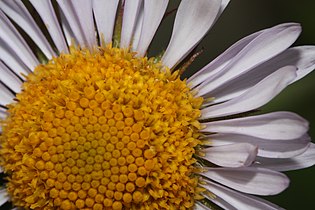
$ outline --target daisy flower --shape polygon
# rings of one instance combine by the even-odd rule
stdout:
[[[151,58],[146,57],[148,48],[166,12],[169,0],[58,0],[54,1],[46,0],[1,0],[0,5],[0,81],[1,138],[0,163],[5,183],[0,190],[0,203],[11,202],[15,208],[28,209],[206,209],[220,207],[226,209],[277,209],[281,207],[255,196],[276,195],[289,186],[288,177],[280,172],[310,167],[315,163],[315,146],[308,135],[308,122],[294,113],[283,111],[257,115],[256,110],[268,102],[289,85],[311,72],[315,66],[315,46],[290,47],[301,33],[301,26],[296,23],[285,23],[259,31],[240,40],[192,76],[186,79],[180,77],[197,55],[193,51],[227,6],[230,0],[182,0],[178,7],[169,43],[165,51]]]

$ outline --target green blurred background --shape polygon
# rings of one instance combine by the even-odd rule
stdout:
[[[257,31],[280,23],[289,22],[296,22],[301,23],[303,30],[301,35],[294,45],[315,45],[315,1],[307,0],[292,1],[280,0],[231,0],[230,4],[215,25],[201,43],[198,49],[204,48],[204,52],[197,58],[190,68],[191,71],[195,71],[201,68],[235,42],[245,36]],[[283,110],[296,112],[305,118],[310,122],[310,134],[315,143],[315,112],[313,111],[315,98],[315,71],[306,77],[294,84],[290,86],[267,105],[263,107],[263,111],[272,111]],[[281,194],[276,196],[266,197],[269,200],[289,210],[302,209],[315,209],[315,167],[285,173],[290,177],[291,181],[290,187]],[[173,20],[175,13],[165,18],[151,46],[149,55],[160,51],[166,47],[170,36]],[[179,1],[171,1],[168,9],[174,9]]]

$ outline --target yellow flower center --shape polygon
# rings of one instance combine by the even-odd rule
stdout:
[[[117,48],[106,47],[93,51],[72,49],[70,54],[63,54],[44,65],[38,66],[33,73],[28,76],[21,93],[16,96],[18,102],[7,106],[9,115],[2,123],[0,162],[8,176],[7,189],[15,206],[34,209],[148,209],[183,209],[193,207],[194,197],[198,192],[197,186],[198,180],[193,176],[195,147],[199,144],[199,123],[197,119],[200,115],[201,98],[195,98],[187,86],[185,81],[181,81],[177,72],[164,71],[161,64],[154,62],[154,59],[138,58],[131,53]]]

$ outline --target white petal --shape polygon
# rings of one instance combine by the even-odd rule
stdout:
[[[32,71],[27,67],[26,67],[24,63],[21,60],[5,42],[0,38],[0,59],[19,76],[21,76],[21,74],[27,75]]]
[[[309,73],[312,72],[315,67],[315,46],[301,46],[288,49],[279,55],[268,61],[256,67],[251,71],[232,80],[212,91],[208,93],[216,98],[208,104],[219,103],[228,100],[238,96],[263,79],[267,76],[274,72],[278,69],[284,66],[291,65],[297,66],[297,77],[292,83],[302,78]]]
[[[231,144],[236,143],[244,142],[243,140],[242,142],[242,135],[228,134],[212,134],[208,135],[205,135],[203,138],[204,142],[203,143],[204,145],[216,147],[217,146],[222,146]],[[241,136],[240,138],[237,138],[237,136]]]
[[[209,168],[209,171],[201,173],[204,176],[221,184],[241,192],[258,195],[273,195],[277,194],[281,192],[288,187],[289,183],[287,176],[281,173],[267,169],[259,168],[252,168],[247,167],[243,168]]]
[[[144,12],[143,21],[139,42],[137,48],[136,47],[137,56],[142,57],[146,54],[147,49],[150,44],[159,25],[163,17],[167,7],[169,0],[158,0],[160,1],[152,0],[144,0]]]
[[[206,194],[208,193],[204,193],[203,195],[212,202],[218,206],[225,210],[238,210],[238,209],[231,205],[220,197],[216,195],[214,196],[216,197],[211,197],[213,196]],[[202,186],[203,188],[203,185]]]
[[[7,17],[4,14],[0,9],[0,29],[1,27],[0,34],[0,38],[5,42],[6,42],[7,46],[10,47],[23,62],[29,69],[33,70],[39,63],[37,59],[27,44],[19,33],[14,27]]]
[[[21,90],[22,81],[14,74],[0,61],[0,78],[1,82],[2,82],[12,90],[16,93],[20,92]]]
[[[309,147],[305,152],[300,155],[296,156],[292,158],[279,159],[269,158],[258,157],[256,160],[255,164],[253,166],[257,167],[261,167],[268,168],[272,170],[281,171],[287,171],[301,169],[309,167],[315,165],[315,144],[311,143]]]
[[[76,39],[80,45],[80,46],[84,47],[88,47],[91,48],[96,46],[96,38],[95,34],[93,17],[92,10],[92,3],[91,1],[81,0],[72,1],[68,1],[58,0],[57,1],[65,16],[74,34]]]
[[[15,97],[12,92],[10,92],[1,82],[0,85],[0,105],[5,106],[8,104],[12,103],[14,98],[15,98]]]
[[[92,7],[92,3],[91,1],[81,0],[76,0],[73,6],[74,9],[78,19],[78,23],[80,24],[81,32],[84,36],[85,42],[86,40],[86,45],[84,46],[88,46],[90,48],[95,47],[97,46],[96,41],[96,36],[95,31],[93,14]]]
[[[132,47],[132,51],[136,52],[135,51],[137,50],[137,46],[138,46],[140,40],[141,32],[142,27],[144,18],[144,6],[143,1],[140,7],[140,10],[137,18],[135,27],[134,32],[132,39],[132,43],[131,41]]]
[[[102,0],[93,0],[93,9],[94,13],[99,36],[100,38],[104,38],[105,43],[107,44],[112,43],[112,39],[114,27],[116,16],[117,9],[119,1],[119,0],[104,1]]]
[[[172,68],[187,56],[205,35],[211,27],[216,19],[221,5],[221,0],[182,0],[179,6],[174,25],[171,39],[169,44],[162,58],[161,62],[167,67]]]
[[[229,4],[230,0],[223,0],[221,1],[220,14],[221,14],[227,6]]]
[[[299,24],[291,23],[287,24],[284,24],[271,28],[258,36],[251,42],[242,50],[233,59],[227,66],[218,73],[209,78],[198,87],[198,96],[208,96],[210,92],[234,78],[249,71],[253,68],[262,63],[272,58],[287,49],[297,38],[301,32],[301,28]]]
[[[123,18],[121,35],[120,48],[128,48],[130,45],[132,38],[139,13],[140,7],[141,9],[142,0],[126,0],[125,2],[124,9]]]
[[[257,147],[253,145],[246,143],[235,143],[237,144],[232,144],[223,146],[211,147],[203,150],[201,151],[206,154],[202,158],[207,160],[217,165],[224,167],[234,167],[249,166],[255,159],[257,152]]]
[[[283,58],[288,60],[293,64],[298,67],[297,76],[293,82],[295,82],[307,75],[314,70],[315,66],[315,46],[298,46],[300,47],[295,47],[288,50],[288,51],[283,57]]]
[[[29,0],[37,11],[44,23],[47,29],[59,52],[62,53],[60,52],[68,53],[68,49],[67,45],[65,41],[65,38],[60,27],[58,20],[53,7],[50,0],[40,0],[42,1],[34,0]]]
[[[302,136],[307,132],[309,127],[307,121],[301,117],[294,113],[290,112],[275,112],[271,113],[240,118],[203,123],[203,126],[207,126],[201,131],[207,132],[220,133],[230,133],[241,134],[267,139],[285,140],[290,139],[294,139],[298,138]]]
[[[247,91],[238,97],[224,103],[216,105],[211,106],[203,109],[201,119],[219,117],[231,115],[248,111],[258,108],[269,102],[269,101],[284,89],[296,77],[296,67],[291,66],[287,66],[280,69],[267,77]]]
[[[273,158],[289,158],[297,156],[303,153],[309,148],[311,139],[308,135],[304,136],[294,140],[286,141],[264,141],[258,140],[259,143],[260,141],[260,145],[257,145],[259,149],[258,152],[257,156]]]
[[[73,32],[67,19],[61,10],[60,11],[61,27],[62,27],[68,46],[73,45],[77,47],[78,41],[76,41],[75,36]],[[75,41],[77,42],[72,42]]]
[[[27,33],[34,42],[41,50],[48,59],[52,59],[52,56],[56,56],[56,55],[49,43],[40,29],[24,5],[22,1],[2,0],[4,1],[0,1],[0,6],[3,11],[18,25]]]
[[[0,106],[0,119],[5,119],[8,115],[7,110],[4,108]],[[0,173],[4,172],[3,171],[3,170],[0,166]],[[0,133],[2,130],[1,131],[2,127],[3,126],[0,126]]]
[[[263,157],[274,158],[289,158],[294,157],[301,154],[307,150],[310,144],[311,138],[306,134],[300,138],[294,139],[290,139],[286,141],[282,140],[268,139],[259,138],[245,135],[235,134],[231,134],[216,134],[205,137],[206,142],[205,140],[204,144],[210,146],[215,146],[213,147],[228,145],[238,143],[248,143],[254,145],[258,147],[258,152],[257,156]]]
[[[273,158],[289,158],[294,157],[301,154],[307,150],[310,144],[310,137],[306,134],[300,138],[294,139],[290,139],[286,141],[282,140],[276,140],[264,139],[245,135],[235,134],[213,134],[215,135],[210,135],[206,137],[207,141],[203,144],[210,146],[220,146],[233,144],[238,143],[248,143],[254,145],[258,147],[258,152],[257,156]]]
[[[254,39],[259,35],[265,31],[267,29],[260,31],[245,37],[234,44],[226,50],[220,55],[200,70],[190,77],[187,81],[190,85],[192,88],[198,85],[206,80],[223,69],[227,64],[231,62],[236,55],[247,45]]]
[[[211,199],[211,195],[210,197],[207,193],[204,194],[205,198],[208,198],[211,202],[224,209],[225,210],[238,210],[232,206],[228,203],[219,197],[217,196],[213,199]],[[199,206],[196,205],[197,209],[203,210],[207,210],[218,209],[214,207],[215,208],[209,208],[204,205],[205,204],[200,203],[198,204]]]
[[[215,201],[218,195],[218,197],[224,200],[236,209],[240,209],[261,210],[275,210],[280,209],[280,207],[267,201],[257,197],[240,193],[210,181],[206,184],[202,186],[210,192],[216,195],[216,197],[214,198],[208,197],[211,201]]]
[[[195,208],[193,209],[198,210],[209,210],[209,208],[205,206],[204,205],[197,202],[195,204]]]
[[[7,193],[6,189],[0,189],[0,206],[1,206],[8,201],[9,201],[9,197]]]

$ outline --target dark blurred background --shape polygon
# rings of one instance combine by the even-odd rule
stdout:
[[[294,45],[315,45],[315,1],[305,0],[295,1],[289,0],[231,0],[231,2],[221,17],[201,43],[199,49],[203,47],[204,51],[195,61],[191,66],[190,70],[195,71],[201,68],[235,42],[243,37],[261,29],[273,26],[280,23],[289,22],[297,22],[301,24],[303,29],[302,34]],[[262,109],[267,112],[282,110],[295,112],[307,119],[310,123],[310,134],[315,143],[315,111],[313,111],[315,99],[315,71],[306,77],[294,84],[290,86]],[[280,195],[265,198],[289,210],[298,209],[315,209],[314,205],[315,193],[315,167],[285,173],[291,178],[291,186]],[[166,47],[171,33],[171,29],[175,13],[168,16],[164,21],[156,36],[150,51],[153,55],[155,52],[160,51]],[[171,1],[169,9],[175,8],[179,1]]]

